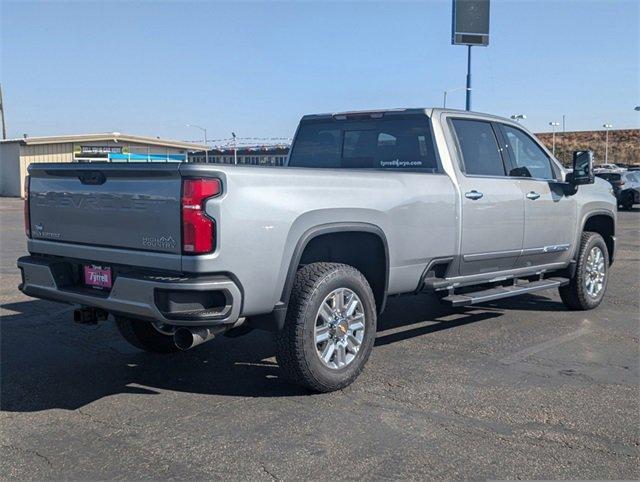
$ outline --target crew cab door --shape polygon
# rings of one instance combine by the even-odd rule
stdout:
[[[499,147],[498,136],[491,122],[477,119],[460,117],[450,119],[450,124],[455,138],[460,169],[464,172],[459,176],[459,184],[461,192],[461,234],[459,274],[466,275],[499,271],[513,268],[522,250],[524,223],[524,200],[518,179],[506,175],[506,156]]]
[[[509,175],[520,179],[519,183],[524,204],[524,236],[522,254],[516,264],[517,268],[566,261],[575,240],[577,210],[575,196],[566,196],[560,184],[560,172],[555,169],[549,156],[536,140],[525,131],[513,125],[502,123],[498,124],[505,152],[509,155]]]

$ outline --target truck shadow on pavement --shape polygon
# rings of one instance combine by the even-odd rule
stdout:
[[[280,378],[279,369],[275,361],[273,335],[258,330],[239,338],[219,337],[190,351],[168,355],[155,355],[139,351],[122,340],[111,321],[94,326],[77,326],[71,320],[71,309],[64,305],[38,300],[5,304],[1,325],[0,350],[0,409],[9,412],[25,412],[55,409],[75,410],[102,398],[119,394],[160,395],[162,390],[233,397],[263,397],[308,396],[309,392]],[[390,299],[387,311],[380,319],[376,346],[386,345],[503,316],[504,309],[517,303],[516,309],[564,311],[562,304],[536,295],[534,304],[526,298],[499,303],[488,307],[454,310],[440,305],[427,295]],[[375,363],[375,353],[368,367]]]

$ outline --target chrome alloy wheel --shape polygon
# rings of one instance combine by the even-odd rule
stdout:
[[[355,292],[346,288],[338,288],[330,293],[322,302],[318,311],[314,331],[314,338],[317,354],[324,365],[331,369],[339,369],[351,364],[359,350],[364,338],[365,326],[365,317],[363,304]]]
[[[585,267],[586,272],[585,281],[585,287],[589,296],[594,298],[597,297],[603,288],[606,274],[605,261],[602,250],[599,247],[595,246],[590,250]]]

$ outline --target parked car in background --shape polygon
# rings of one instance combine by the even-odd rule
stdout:
[[[622,163],[618,163],[617,166],[623,170],[634,171],[640,170],[640,165],[638,164]]]
[[[631,209],[634,204],[640,204],[640,171],[625,171],[623,172],[597,172],[595,175],[607,181],[611,184],[619,206],[625,209]]]
[[[622,172],[626,171],[626,168],[622,167],[612,163],[604,163],[606,164],[602,164],[594,166],[594,171],[595,173],[602,172]]]

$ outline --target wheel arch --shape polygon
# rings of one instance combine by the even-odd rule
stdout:
[[[616,225],[615,216],[607,211],[598,211],[585,216],[584,220],[583,220],[581,233],[586,231],[595,232],[599,234],[603,237],[609,253],[609,265],[613,263],[615,255],[615,233]]]
[[[387,292],[389,277],[389,251],[387,239],[382,229],[377,225],[361,222],[341,222],[317,225],[304,232],[297,242],[290,261],[279,303],[286,307],[290,298],[295,276],[299,265],[317,261],[332,262],[340,262],[351,265],[361,271],[371,286],[376,300],[376,305],[378,313],[382,312],[386,303]],[[382,264],[376,254],[385,256]],[[373,257],[366,258],[372,253]]]

